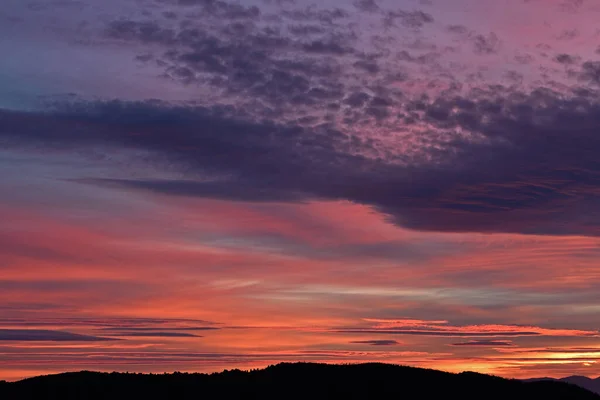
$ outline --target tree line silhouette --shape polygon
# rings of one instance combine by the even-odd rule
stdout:
[[[599,396],[579,387],[564,382],[550,381],[525,382],[470,372],[455,374],[433,370],[377,363],[342,365],[334,365],[307,363],[282,363],[267,368],[248,371],[230,370],[212,374],[186,373],[158,374],[79,372],[35,377],[16,382],[0,382],[0,399],[98,400],[103,399],[117,400],[200,399],[304,399],[309,400],[332,399],[468,399],[587,400],[600,400]]]

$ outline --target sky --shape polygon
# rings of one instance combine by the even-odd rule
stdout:
[[[0,266],[0,379],[13,380],[36,375],[80,370],[160,372],[259,368],[279,362],[311,361],[332,363],[385,362],[458,372],[468,370],[512,377],[600,375],[600,72],[600,4],[592,0],[153,0],[3,0],[0,10]]]

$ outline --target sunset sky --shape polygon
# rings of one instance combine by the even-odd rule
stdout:
[[[377,361],[454,371],[470,370],[510,377],[600,375],[600,27],[600,1],[589,0],[2,0],[0,15],[0,379],[13,380],[35,375],[78,370],[161,372],[259,368],[286,360],[343,363]]]

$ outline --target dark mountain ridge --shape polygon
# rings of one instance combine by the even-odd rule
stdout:
[[[435,399],[448,398],[471,399],[542,399],[599,400],[600,396],[569,383],[546,380],[526,382],[470,372],[455,374],[434,370],[375,363],[347,365],[335,365],[304,363],[284,363],[259,370],[244,371],[233,370],[210,374],[192,374],[184,373],[164,374],[100,373],[87,371],[35,377],[16,382],[0,384],[0,399],[59,399],[63,400],[136,399],[150,400],[155,399],[308,399],[314,400],[325,399]]]
[[[545,381],[555,381],[564,382],[578,386],[600,395],[600,377],[595,378],[591,378],[584,376],[580,376],[574,375],[558,379],[546,377],[540,378],[535,378],[523,380],[526,382]]]

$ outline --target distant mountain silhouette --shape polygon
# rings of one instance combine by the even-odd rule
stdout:
[[[567,383],[548,380],[525,382],[469,372],[454,374],[433,370],[382,364],[334,365],[303,363],[282,363],[265,369],[246,372],[235,370],[211,374],[196,374],[180,373],[156,375],[150,374],[79,372],[37,377],[16,382],[0,384],[0,399],[45,399],[76,400],[185,399],[296,399],[309,400],[332,399],[467,399],[488,399],[599,400],[599,396],[579,387]]]
[[[536,378],[523,380],[527,382],[544,381],[556,381],[569,383],[586,389],[590,391],[600,395],[600,377],[593,379],[588,377],[582,376],[578,376],[574,375],[558,379],[545,377],[543,378]]]

